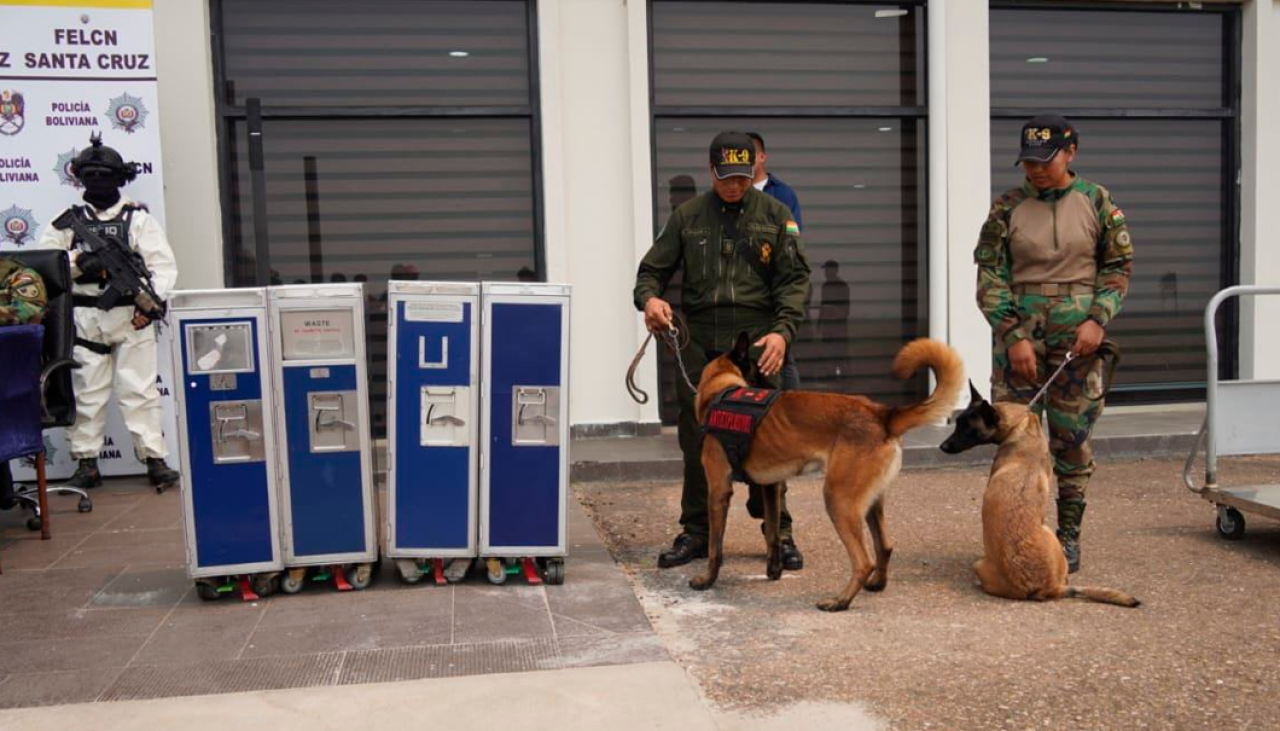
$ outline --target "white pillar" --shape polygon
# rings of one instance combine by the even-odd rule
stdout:
[[[1280,209],[1275,204],[1280,198],[1280,150],[1274,142],[1275,121],[1280,118],[1280,47],[1280,0],[1252,0],[1244,10],[1242,60],[1241,220],[1240,237],[1240,283],[1280,285]],[[1280,378],[1280,338],[1274,324],[1280,321],[1280,297],[1272,296],[1254,301],[1245,298],[1241,304],[1240,342],[1240,375],[1244,378]]]
[[[153,15],[161,124],[162,163],[165,185],[166,232],[179,266],[178,288],[220,288],[224,286],[223,241],[215,111],[210,23],[207,0],[171,0],[153,3]]]
[[[988,389],[991,356],[990,329],[975,303],[976,271],[973,262],[973,251],[980,228],[991,205],[988,7],[986,0],[933,0],[929,3],[930,111],[930,262],[931,334],[945,339],[962,354],[969,378],[985,393]]]
[[[601,2],[597,0],[541,0],[538,7],[546,260],[549,280],[572,283],[571,358],[572,379],[571,423],[576,426],[640,421],[640,412],[624,390],[623,378],[637,345],[638,319],[631,302],[639,233],[649,228],[650,187],[636,188],[648,175],[647,70],[642,79],[642,91],[634,90],[633,44],[638,36],[644,40],[644,2]],[[648,359],[642,367],[649,386],[653,382],[653,362]],[[643,139],[635,138],[637,119],[643,119]],[[633,108],[638,96],[644,99],[644,109]],[[643,160],[643,174],[635,169],[638,160]],[[650,413],[656,420],[656,405],[651,401]],[[633,28],[638,13],[642,31]],[[635,151],[643,143],[644,155]]]

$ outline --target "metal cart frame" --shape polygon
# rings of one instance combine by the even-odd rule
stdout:
[[[1218,456],[1280,454],[1280,380],[1248,379],[1220,380],[1218,376],[1219,359],[1215,316],[1222,303],[1232,297],[1280,294],[1280,286],[1242,285],[1222,289],[1207,303],[1204,316],[1207,354],[1206,417],[1184,465],[1183,477],[1186,487],[1218,507],[1217,530],[1222,537],[1233,540],[1242,538],[1245,528],[1244,511],[1280,521],[1280,484],[1253,485],[1229,488],[1218,485]],[[1192,472],[1197,455],[1203,446],[1206,457],[1205,485],[1197,487]]]

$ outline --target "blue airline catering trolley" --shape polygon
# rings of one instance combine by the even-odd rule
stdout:
[[[559,284],[511,283],[483,283],[482,288],[482,438],[480,508],[480,556],[484,557],[490,582],[503,583],[508,575],[523,572],[529,583],[541,583],[540,568],[548,583],[563,583],[566,536],[569,430],[569,324],[570,286]]]
[[[476,554],[479,428],[479,285],[475,283],[441,283],[391,280],[388,291],[388,470],[386,499],[385,554],[395,561],[403,581],[416,584],[426,574],[439,584],[462,579]]]
[[[277,432],[282,448],[279,458],[282,551],[286,571],[281,587],[287,594],[300,591],[308,579],[320,581],[332,577],[340,590],[361,589],[370,583],[378,557],[368,404],[368,389],[364,331],[364,295],[360,283],[277,286],[267,291],[274,346],[272,373],[276,403]]]
[[[272,593],[279,587],[282,567],[274,460],[276,443],[269,383],[269,343],[267,335],[267,297],[265,289],[229,289],[204,291],[176,291],[171,296],[168,323],[173,327],[172,360],[177,372],[175,393],[180,446],[183,521],[187,552],[187,569],[201,599],[212,600],[238,587],[246,602]]]

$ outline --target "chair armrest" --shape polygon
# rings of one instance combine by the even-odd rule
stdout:
[[[48,364],[43,368],[39,376],[41,409],[42,421],[48,421],[53,419],[47,408],[47,390],[49,381],[52,376],[63,368],[79,369],[81,364],[72,359],[59,359]]]

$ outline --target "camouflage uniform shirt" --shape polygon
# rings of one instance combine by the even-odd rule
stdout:
[[[1028,182],[1003,194],[995,201],[980,235],[974,258],[978,266],[977,300],[995,335],[1004,345],[1011,345],[1030,336],[1023,324],[1013,291],[1014,285],[1051,283],[1085,285],[1093,287],[1093,300],[1086,316],[1105,327],[1120,311],[1132,273],[1132,244],[1123,212],[1114,204],[1108,189],[1074,175],[1071,185],[1057,190],[1039,191]]]
[[[36,272],[10,259],[0,258],[0,326],[34,323],[38,323],[45,310],[47,298],[43,281]]]

